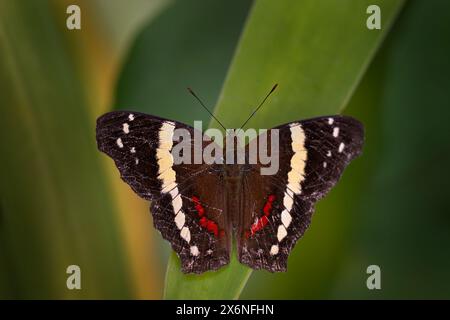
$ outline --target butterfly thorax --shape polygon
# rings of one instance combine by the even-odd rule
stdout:
[[[223,141],[223,147],[224,163],[229,165],[238,164],[243,164],[245,160],[245,149],[238,140],[238,137],[234,136],[227,135]],[[235,166],[237,167],[232,169],[235,171],[231,171],[230,174],[239,174],[239,166]]]

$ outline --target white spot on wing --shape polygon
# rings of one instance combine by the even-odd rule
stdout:
[[[328,151],[327,153],[327,157],[331,157],[332,155],[331,151]]]
[[[292,141],[291,146],[294,153],[291,159],[290,164],[291,169],[288,173],[288,181],[287,190],[291,190],[293,193],[298,194],[301,192],[301,183],[304,179],[304,171],[306,163],[307,156],[307,152],[304,146],[305,140],[305,134],[300,124],[295,123],[292,124],[290,129],[291,133],[291,139]]]
[[[284,210],[281,215],[281,220],[286,229],[287,229],[290,224],[292,220],[292,218],[290,214],[287,210]]]
[[[178,196],[179,192],[178,188],[177,187],[173,189],[169,192],[173,200],[174,199]]]
[[[132,121],[136,118],[134,118],[134,114],[129,114],[128,118],[131,122]]]
[[[182,209],[182,200],[179,194],[178,186],[176,180],[176,173],[172,168],[174,161],[171,151],[173,144],[173,137],[175,126],[174,122],[164,121],[159,131],[159,145],[156,151],[158,170],[158,179],[160,179],[162,183],[162,187],[161,194],[169,193],[172,198],[172,206],[176,215],[174,220],[180,232],[180,236],[188,243],[191,241],[191,236],[189,228],[185,226],[185,214]],[[191,249],[191,253],[194,255],[198,255],[198,248],[194,245]]]
[[[281,215],[282,224],[279,224],[277,236],[279,242],[288,234],[286,229],[291,224],[292,218],[289,212],[292,209],[294,200],[293,201],[294,194],[301,194],[301,184],[304,179],[304,174],[307,157],[307,152],[304,145],[305,143],[305,134],[302,127],[299,123],[294,123],[290,125],[291,137],[292,142],[291,146],[294,153],[291,159],[290,164],[291,169],[288,173],[288,182],[283,199],[283,204],[285,208]],[[278,245],[273,245],[270,254],[274,255],[278,253]]]
[[[176,181],[176,173],[172,168],[174,161],[172,156],[171,151],[173,144],[174,122],[165,121],[161,127],[159,131],[159,146],[157,150],[158,168],[158,177],[162,183],[162,193],[166,193],[177,186]]]
[[[183,227],[180,232],[180,236],[188,243],[190,242],[191,237],[189,229],[187,227]]]
[[[339,146],[338,152],[341,153],[344,149],[345,145],[342,141]]]
[[[181,196],[172,197],[172,203],[174,210],[175,214],[176,214],[181,211],[182,205],[182,200]]]
[[[327,162],[323,162],[323,168],[326,168],[327,166]]]
[[[339,133],[339,127],[334,127],[333,130],[333,137],[338,137]]]
[[[292,208],[293,204],[293,200],[292,195],[285,192],[283,200],[283,204],[286,209],[286,210],[290,211]]]
[[[286,237],[287,233],[287,231],[283,224],[282,224],[280,225],[279,225],[277,234],[277,238],[279,242]]]
[[[116,140],[116,144],[120,147],[118,148],[123,148],[123,146],[124,146],[122,141],[121,138],[119,138]]]
[[[328,124],[331,125],[334,123],[334,119],[332,118],[328,118]]]
[[[279,250],[279,246],[277,245],[272,245],[271,250],[270,248],[270,253],[271,255],[275,255],[278,254]]]
[[[179,211],[177,215],[175,217],[175,222],[177,226],[178,229],[182,229],[185,223],[185,213],[184,215],[183,211]]]
[[[139,159],[137,158],[135,158],[135,163],[136,165],[139,164]]]
[[[191,246],[190,249],[190,251],[193,256],[197,256],[199,255],[199,251],[197,246]]]
[[[129,127],[128,123],[123,123],[123,132],[126,134],[130,133],[129,132]]]
[[[131,153],[136,153],[135,147],[132,147],[130,150]]]

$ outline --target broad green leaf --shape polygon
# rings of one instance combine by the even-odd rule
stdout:
[[[83,91],[63,39],[64,35],[56,25],[48,1],[35,0],[25,1],[0,0],[0,84],[2,91],[0,98],[1,117],[0,126],[2,156],[0,160],[0,257],[0,296],[6,298],[130,298],[127,270],[116,222],[116,212],[100,162],[100,156],[95,143],[95,123],[90,117]],[[66,286],[66,268],[73,264],[81,267],[82,290],[69,290]]]
[[[231,66],[215,111],[216,116],[228,127],[235,127],[240,125],[252,111],[255,105],[270,89],[274,83],[279,83],[279,88],[263,109],[252,120],[250,126],[258,128],[267,128],[281,123],[313,116],[338,113],[343,110],[401,7],[404,2],[400,0],[368,1],[364,0],[326,1],[301,0],[295,1],[280,1],[263,0],[255,2]],[[233,258],[229,266],[217,272],[210,272],[200,276],[182,274],[177,266],[179,262],[174,255],[170,258],[166,281],[166,298],[175,299],[189,298],[194,299],[224,299],[237,298],[250,274],[251,270],[241,265]],[[382,10],[382,30],[369,30],[366,26],[366,8],[372,4],[377,4]],[[298,244],[294,251],[302,245]]]

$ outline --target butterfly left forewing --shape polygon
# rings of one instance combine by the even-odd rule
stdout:
[[[255,269],[265,269],[272,272],[285,271],[287,267],[287,259],[292,248],[309,226],[316,201],[321,198],[336,184],[349,162],[361,153],[363,141],[363,126],[353,118],[341,116],[331,116],[290,123],[276,128],[279,135],[279,146],[278,150],[279,170],[274,175],[261,175],[261,164],[247,165],[243,180],[243,191],[244,197],[241,221],[237,235],[238,239],[238,255],[241,262]],[[270,149],[270,137],[274,131],[269,130],[267,141]],[[250,143],[259,143],[254,141]]]
[[[97,119],[96,136],[98,149],[105,153],[113,159],[120,173],[122,179],[141,197],[147,200],[152,200],[160,197],[160,184],[156,154],[159,143],[159,132],[165,120],[157,117],[153,117],[134,112],[110,112],[102,116]]]
[[[177,142],[172,140],[176,128],[187,130],[192,138],[190,151],[192,155],[200,147],[193,143],[194,128],[178,122],[135,112],[118,111],[105,114],[97,120],[97,138],[98,148],[114,160],[123,180],[141,197],[151,201],[151,211],[155,228],[160,231],[163,237],[170,242],[173,249],[181,258],[182,271],[188,273],[198,273],[219,268],[229,262],[229,250],[231,239],[226,216],[223,212],[225,198],[220,190],[223,180],[217,166],[204,163],[194,164],[176,164],[171,152]]]

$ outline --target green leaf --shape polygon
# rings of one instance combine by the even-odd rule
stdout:
[[[272,127],[281,123],[314,116],[339,113],[343,110],[403,3],[401,0],[367,1],[315,1],[311,0],[287,1],[260,0],[255,3],[236,52],[215,111],[216,116],[228,127],[240,126],[256,104],[270,89],[274,83],[279,83],[279,88],[263,109],[252,119],[250,126],[258,128]],[[239,264],[234,257],[229,266],[217,272],[210,272],[200,276],[185,275],[180,272],[177,259],[173,254],[169,262],[166,282],[166,298],[175,299],[224,299],[237,298],[245,284],[251,271]],[[368,30],[366,26],[366,8],[371,4],[376,4],[380,6],[382,14],[382,30]]]
[[[83,91],[64,42],[64,35],[57,26],[48,1],[12,1],[1,0],[0,5],[0,84],[2,91],[0,98],[1,113],[0,126],[2,156],[0,160],[0,297],[11,298],[130,298],[130,292],[126,268],[116,221],[116,214],[106,181],[95,142],[95,122],[90,119]],[[69,290],[66,286],[66,267],[74,264],[81,267],[82,290]]]
[[[131,49],[118,81],[115,107],[121,109],[130,109],[149,113],[190,123],[196,120],[209,121],[209,116],[199,105],[197,101],[189,94],[186,88],[191,86],[209,106],[218,96],[248,11],[250,4],[250,0],[219,0],[213,2],[209,0],[184,0],[177,1],[169,7],[142,30]]]

